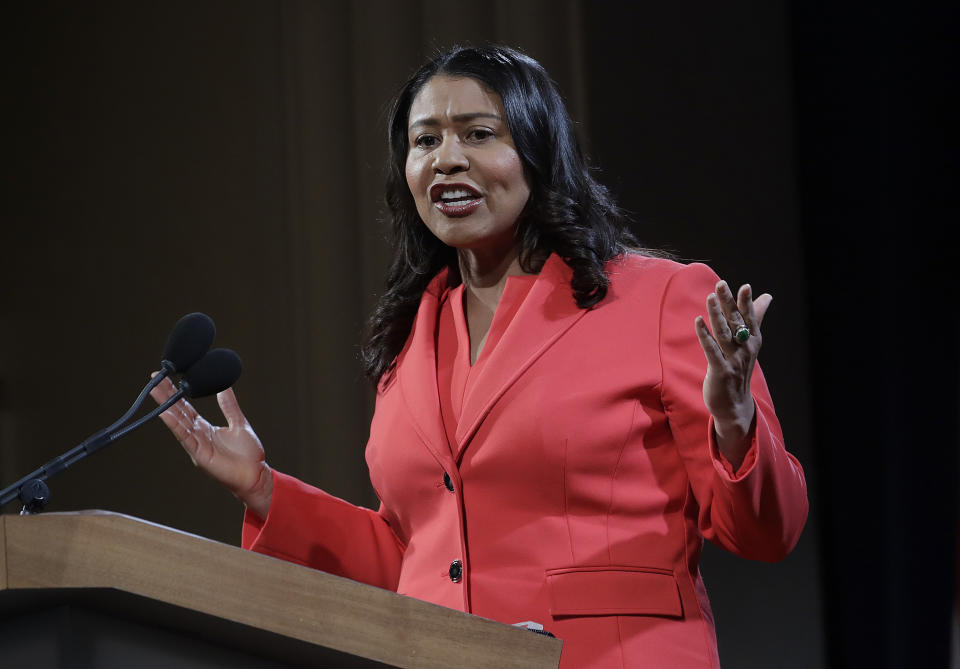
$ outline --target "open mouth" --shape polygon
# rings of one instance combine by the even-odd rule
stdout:
[[[445,215],[455,217],[466,216],[480,206],[483,200],[482,195],[474,188],[466,184],[457,183],[455,184],[435,184],[430,190],[430,197],[436,208]]]

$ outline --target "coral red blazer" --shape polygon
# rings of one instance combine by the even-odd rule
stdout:
[[[661,667],[673,669],[719,667],[712,615],[698,568],[703,537],[742,557],[771,561],[782,559],[797,542],[808,511],[801,465],[786,450],[763,375],[757,367],[751,384],[757,410],[750,451],[737,472],[719,455],[701,393],[706,364],[693,325],[718,277],[708,268],[635,255],[610,263],[610,294],[593,310],[578,309],[571,296],[569,267],[552,255],[466,396],[454,444],[447,441],[440,414],[436,373],[435,339],[439,300],[447,281],[445,271],[427,289],[393,377],[380,388],[366,453],[371,479],[382,503],[378,511],[359,508],[277,472],[271,509],[265,522],[248,513],[243,536],[244,547],[506,623],[535,620],[564,641],[562,667]]]

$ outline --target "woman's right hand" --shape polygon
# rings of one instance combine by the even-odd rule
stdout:
[[[217,401],[227,422],[227,427],[214,426],[201,416],[190,403],[183,398],[160,415],[162,421],[173,433],[197,467],[226,487],[254,513],[262,519],[266,518],[270,505],[273,487],[272,473],[265,461],[262,444],[241,410],[232,388],[217,394]],[[170,379],[165,379],[150,392],[159,405],[175,393],[175,388]]]

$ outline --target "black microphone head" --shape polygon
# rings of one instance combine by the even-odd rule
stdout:
[[[242,369],[241,361],[238,355],[230,349],[218,348],[209,351],[185,373],[180,383],[185,395],[190,398],[196,398],[208,396],[225,390],[233,385],[241,375]]]
[[[212,319],[203,313],[195,312],[183,317],[175,324],[167,340],[162,357],[163,367],[169,373],[182,373],[186,371],[199,360],[209,349],[215,337],[216,329]]]

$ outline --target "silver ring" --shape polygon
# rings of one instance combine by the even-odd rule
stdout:
[[[734,333],[734,339],[738,344],[742,344],[746,342],[750,337],[752,333],[750,331],[745,325],[741,324]]]

